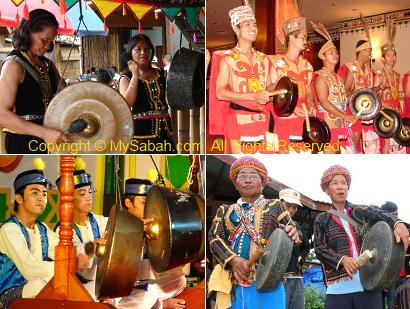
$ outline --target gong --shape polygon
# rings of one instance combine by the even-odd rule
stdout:
[[[318,146],[322,144],[329,143],[331,138],[330,130],[328,126],[325,121],[316,117],[309,117],[310,131],[309,126],[306,120],[304,121],[303,128],[303,132],[302,136],[304,142],[310,144],[311,146],[316,145]]]
[[[205,229],[204,202],[201,196],[192,193],[158,186],[152,186],[147,196],[144,212],[144,218],[154,218],[155,222],[149,226],[148,237],[146,241],[146,246],[148,258],[155,271],[160,273],[196,260],[202,260],[204,256],[205,238]]]
[[[98,246],[96,254],[98,258],[98,262],[95,286],[95,292],[97,299],[102,299],[120,297],[130,295],[137,276],[137,265],[141,258],[143,243],[144,226],[142,221],[130,214],[127,210],[114,205],[111,209],[106,229],[108,233],[106,246]]]
[[[376,133],[381,137],[386,139],[391,138],[395,136],[400,132],[401,122],[399,114],[393,109],[383,108],[380,112],[374,119],[373,124]]]
[[[358,262],[360,266],[360,280],[365,290],[388,289],[398,280],[400,272],[403,266],[405,255],[403,244],[397,244],[391,227],[385,222],[381,221],[374,224],[368,233],[367,233],[363,242],[362,250],[363,252],[359,258]]]
[[[120,93],[113,89],[101,83],[89,81],[74,84],[64,89],[55,96],[48,107],[44,119],[44,126],[47,127],[57,129],[66,134],[72,143],[89,143],[89,147],[78,148],[78,152],[95,153],[124,153],[127,145],[131,140],[133,136],[133,120],[130,108]],[[85,127],[81,128],[81,123],[85,123]],[[118,145],[123,143],[124,147],[118,147]],[[107,147],[101,148],[103,144]],[[69,133],[75,131],[77,133]]]
[[[280,117],[287,117],[291,115],[294,111],[298,100],[298,85],[294,82],[288,77],[284,76],[279,79],[275,86],[274,91],[279,93],[272,96],[272,100],[275,113]]]
[[[349,106],[352,114],[359,117],[362,120],[370,120],[374,118],[378,113],[381,107],[381,100],[379,95],[371,89],[367,88],[361,88],[354,91],[350,98],[349,102]]]
[[[400,145],[404,147],[410,147],[410,118],[401,118],[401,125],[399,130],[397,134],[394,138],[395,141]]]
[[[288,266],[291,256],[293,248],[293,241],[283,229],[276,228],[269,238],[268,243],[260,260],[256,273],[256,286],[258,290],[271,290],[276,288],[281,281],[284,274]]]
[[[169,69],[167,78],[166,91],[167,102],[172,109],[181,110],[199,108],[204,104],[205,100],[205,57],[204,53],[184,48],[180,48],[175,54]]]

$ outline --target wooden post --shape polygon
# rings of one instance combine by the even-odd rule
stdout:
[[[76,276],[76,248],[72,242],[73,231],[72,226],[73,212],[74,214],[73,197],[74,187],[73,183],[74,161],[74,156],[60,156],[60,173],[61,177],[60,188],[60,222],[61,222],[59,234],[60,240],[55,250],[54,276],[40,292],[36,298],[38,299],[71,300],[94,302],[92,298]]]

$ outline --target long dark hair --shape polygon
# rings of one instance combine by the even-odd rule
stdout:
[[[32,43],[30,37],[30,33],[35,33],[43,31],[44,28],[50,26],[54,27],[57,30],[59,26],[58,22],[55,16],[50,12],[46,10],[42,9],[35,9],[30,12],[28,20],[23,18],[18,27],[12,34],[12,43],[14,48],[24,51],[27,51],[30,47]],[[48,52],[52,51],[54,47],[54,43],[51,43]]]
[[[149,46],[151,50],[151,54],[149,62],[149,66],[152,67],[152,61],[155,55],[155,48],[149,37],[143,34],[138,34],[132,37],[131,37],[127,44],[125,51],[121,54],[120,59],[120,69],[125,71],[129,71],[128,67],[127,62],[132,59],[132,50],[136,45],[139,41],[145,41]]]

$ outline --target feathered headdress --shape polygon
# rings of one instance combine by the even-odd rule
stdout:
[[[333,44],[332,39],[326,28],[324,27],[322,23],[314,24],[316,23],[311,22],[312,25],[314,30],[324,37],[327,41],[321,48],[318,54],[319,58],[322,59],[324,58],[324,53],[331,48],[335,48],[337,47]]]
[[[395,51],[394,41],[396,33],[396,28],[394,23],[390,20],[387,25],[387,43],[381,46],[382,53],[383,57],[388,51]]]
[[[360,14],[360,18],[362,22],[364,29],[365,36],[365,40],[366,42],[360,45],[356,48],[356,52],[358,52],[365,49],[372,48],[371,46],[370,37],[369,25],[365,18],[363,16],[361,12]]]

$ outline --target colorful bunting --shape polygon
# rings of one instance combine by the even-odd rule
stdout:
[[[131,4],[127,4],[129,8],[130,8],[134,15],[138,20],[140,20],[142,19],[154,9],[154,6],[149,5]]]
[[[181,12],[182,8],[176,7],[165,7],[161,8],[163,12],[164,12],[171,22],[174,21],[175,17]]]
[[[197,25],[199,18],[199,14],[202,8],[200,7],[186,7],[185,10],[185,14],[188,24],[192,27],[190,28],[195,29]]]

